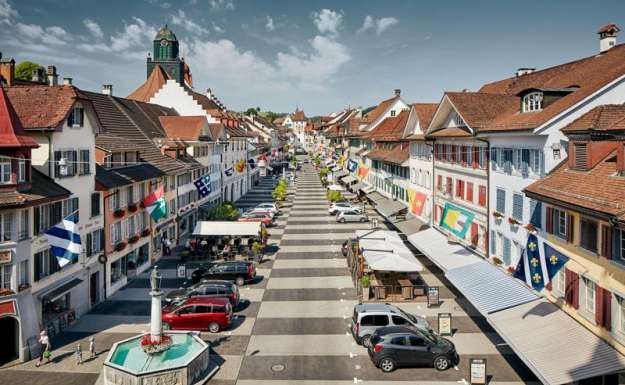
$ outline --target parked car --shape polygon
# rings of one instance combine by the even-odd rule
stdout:
[[[246,212],[249,214],[264,214],[268,216],[272,219],[275,217],[275,212],[272,210],[267,208],[263,208],[255,207]]]
[[[367,350],[370,357],[375,366],[386,372],[391,372],[399,367],[432,366],[440,372],[458,364],[459,356],[452,342],[435,334],[411,327],[399,326],[379,328],[371,338],[371,343]]]
[[[272,219],[268,214],[264,213],[251,213],[247,212],[249,213],[243,213],[238,220],[240,222],[261,222],[265,224],[267,226],[271,224],[272,220]]]
[[[424,331],[431,332],[430,326],[427,320],[423,317],[410,314],[395,306],[390,304],[372,303],[355,304],[352,318],[351,331],[353,336],[357,343],[367,347],[369,346],[371,337],[377,329],[389,326],[412,326]]]
[[[363,214],[359,208],[354,210],[345,210],[338,213],[336,217],[336,221],[340,223],[353,222],[364,222],[368,221],[368,217],[364,212]]]
[[[230,281],[222,280],[203,280],[187,288],[176,289],[168,292],[165,297],[165,303],[176,303],[181,302],[189,298],[198,296],[209,297],[217,297],[228,298],[232,306],[236,308],[240,299],[238,287]]]
[[[164,329],[181,330],[207,330],[214,333],[227,329],[231,324],[233,312],[231,304],[227,298],[214,298],[198,296],[187,299],[180,303],[175,303],[165,307],[162,311],[162,320]]]
[[[338,202],[332,202],[328,210],[328,211],[330,215],[335,215],[343,211],[360,210],[360,208],[347,201],[342,201]]]
[[[261,203],[256,206],[256,209],[260,209],[259,208],[271,210],[274,214],[275,215],[279,215],[281,214],[281,210],[279,209],[275,203],[265,202],[267,203]]]
[[[256,274],[256,270],[253,262],[243,261],[231,261],[227,262],[216,263],[206,267],[201,267],[193,271],[191,277],[192,282],[196,283],[204,279],[212,279],[225,280],[234,282],[239,286],[241,286],[255,278]]]

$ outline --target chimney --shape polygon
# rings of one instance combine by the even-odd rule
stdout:
[[[51,86],[57,86],[58,84],[58,75],[56,71],[56,67],[52,65],[51,65],[47,67],[47,77],[48,85]]]
[[[213,100],[213,96],[214,97],[210,88],[208,88],[206,92],[206,96],[211,100]]]
[[[400,96],[401,92],[401,89],[395,89],[394,92],[395,96]]]
[[[616,163],[617,175],[621,176],[625,176],[625,143],[620,143],[617,148],[617,161]]]
[[[616,45],[616,37],[620,29],[614,24],[607,24],[602,27],[598,30],[597,34],[599,34],[600,48],[600,54],[607,51]]]
[[[44,83],[45,81],[44,74],[44,70],[41,68],[37,68],[33,70],[32,77],[32,81],[35,82],[40,83]]]
[[[63,85],[67,86],[71,86],[72,84],[72,78],[68,77],[64,77],[63,80]]]
[[[112,96],[113,94],[113,85],[111,84],[104,84],[102,89],[102,93],[106,95]]]
[[[15,62],[13,58],[9,58],[3,59],[0,51],[0,78],[4,80],[8,86],[12,86],[14,82],[15,78]]]
[[[518,68],[516,72],[516,77],[519,77],[528,74],[532,73],[536,70],[535,68],[523,67],[522,68]]]

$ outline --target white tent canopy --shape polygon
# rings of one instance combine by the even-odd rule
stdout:
[[[423,270],[423,266],[412,253],[404,244],[397,232],[381,230],[374,231],[368,230],[357,230],[356,235],[361,250],[369,268],[373,270],[384,271],[407,272],[419,272]]]
[[[405,256],[401,254],[397,254],[390,252],[368,251],[364,250],[363,255],[370,269],[380,271],[409,272],[421,272],[423,268],[422,264],[415,258],[411,256]]]
[[[199,236],[259,236],[262,226],[262,222],[244,222],[222,221],[198,221],[192,235]]]

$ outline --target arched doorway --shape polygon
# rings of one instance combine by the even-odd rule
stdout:
[[[2,341],[2,349],[0,349],[0,365],[7,363],[19,358],[19,322],[13,317],[10,316],[0,317],[0,341]]]
[[[224,195],[223,199],[224,201],[228,201],[228,186],[225,186],[224,191]]]
[[[234,189],[235,185],[233,183],[230,188],[230,202],[234,202],[235,201],[234,196]]]

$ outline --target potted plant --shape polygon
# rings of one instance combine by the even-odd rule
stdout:
[[[133,204],[129,204],[127,208],[129,212],[133,212],[137,211],[138,207],[136,203],[131,203]]]
[[[512,217],[508,217],[508,223],[512,225],[517,226],[521,224],[519,221]]]
[[[150,235],[151,231],[151,229],[150,228],[146,228],[141,232],[141,236],[145,237],[149,235]]]
[[[252,245],[252,251],[255,256],[257,256],[261,255],[264,251],[265,246],[262,243],[258,242],[254,242]]]
[[[113,214],[114,216],[118,218],[124,216],[125,212],[125,210],[120,208],[120,209],[115,210]]]
[[[140,238],[139,235],[135,234],[136,235],[132,235],[129,239],[128,242],[131,244],[136,243],[139,239]]]
[[[502,265],[503,261],[497,257],[492,257],[492,261],[495,265],[499,266]]]
[[[516,270],[517,269],[513,266],[508,266],[506,270],[507,270],[508,273],[513,274]]]
[[[494,211],[492,215],[497,219],[500,219],[504,217],[504,215],[503,214],[496,211]]]
[[[120,251],[124,249],[126,246],[127,245],[126,242],[122,241],[120,241],[115,245],[115,249],[116,251]]]
[[[363,288],[369,288],[370,284],[370,279],[368,275],[363,275],[365,276],[361,277],[361,284]]]
[[[525,226],[524,226],[527,231],[530,232],[536,232],[537,230],[537,229],[534,225],[530,223]]]

